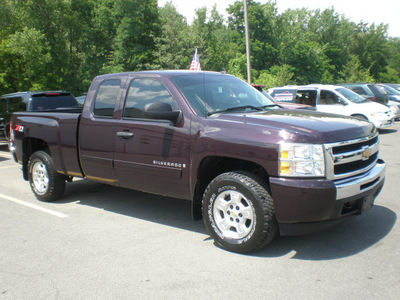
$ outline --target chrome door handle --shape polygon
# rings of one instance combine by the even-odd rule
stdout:
[[[128,139],[134,136],[134,134],[130,132],[126,131],[121,131],[123,132],[117,132],[117,136],[125,139]]]

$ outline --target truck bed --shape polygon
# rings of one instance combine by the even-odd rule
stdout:
[[[42,112],[26,112],[14,113],[14,122],[19,124],[19,130],[15,130],[15,147],[14,158],[21,163],[29,158],[29,149],[34,145],[38,145],[44,140],[48,146],[48,150],[54,159],[55,168],[60,173],[70,176],[83,176],[80,168],[78,152],[78,126],[81,113],[75,109],[67,112],[56,112],[52,111]],[[23,154],[23,149],[27,149],[28,156]],[[24,139],[25,136],[30,138]]]

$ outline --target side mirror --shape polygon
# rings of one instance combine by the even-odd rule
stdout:
[[[345,106],[349,104],[342,98],[340,96],[338,99],[338,103]]]
[[[152,102],[154,103],[149,103],[144,106],[144,108],[143,112],[144,116],[151,119],[164,120],[168,120],[176,124],[180,121],[181,117],[181,110],[173,111],[171,106],[169,103],[161,102]]]

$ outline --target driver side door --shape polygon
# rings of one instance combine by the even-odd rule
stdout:
[[[175,100],[159,78],[143,77],[136,77],[131,80],[126,96],[121,119],[116,122],[114,141],[114,169],[120,186],[157,194],[162,194],[185,199],[188,195],[188,179],[190,140],[189,136],[190,122],[182,117],[178,124],[174,124],[169,120],[151,119],[143,113],[145,105],[151,103],[168,103],[174,111],[180,109]]]

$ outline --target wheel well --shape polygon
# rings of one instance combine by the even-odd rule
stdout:
[[[352,114],[351,117],[359,118],[364,119],[368,121],[368,119],[365,115],[361,114],[357,113],[359,114]]]
[[[192,205],[192,217],[196,220],[200,220],[202,217],[202,210],[201,212],[202,200],[203,194],[206,188],[211,181],[220,174],[232,171],[247,171],[257,175],[268,184],[269,182],[269,178],[268,174],[264,168],[257,164],[249,161],[231,158],[221,157],[206,157],[200,164],[197,175],[197,179]]]
[[[38,151],[45,151],[49,153],[50,155],[50,150],[48,144],[44,141],[40,139],[30,138],[28,138],[24,140],[23,145],[23,178],[28,181],[28,163],[30,158],[32,154]]]

